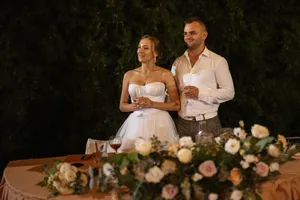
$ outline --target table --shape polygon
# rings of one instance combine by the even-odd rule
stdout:
[[[41,173],[42,171],[42,165],[47,164],[52,164],[54,160],[59,160],[67,162],[78,161],[82,155],[73,155],[69,156],[57,157],[51,158],[33,159],[13,161],[9,162],[3,173],[3,176],[0,185],[0,200],[46,200],[49,192],[46,188],[42,188],[36,184],[44,179],[45,175]],[[97,199],[106,200],[111,200],[112,198],[111,194],[107,193],[103,193],[89,192],[88,194],[82,195],[74,195],[58,196],[54,198],[51,198],[51,200],[99,200]],[[82,162],[87,168],[91,163],[92,161],[84,161]]]
[[[83,155],[72,155],[70,156],[59,157],[53,158],[33,159],[14,161],[10,162],[4,171],[2,180],[0,184],[0,200],[46,200],[49,193],[47,189],[36,185],[39,181],[43,180],[44,176],[41,172],[41,165],[49,163],[50,165],[55,159],[68,162],[76,160]],[[262,198],[265,200],[300,200],[300,159],[291,161],[283,165],[280,170],[281,174],[278,179],[269,181],[262,186]],[[112,198],[111,194],[97,193],[93,193],[91,192],[85,195],[79,195],[58,196],[51,199],[56,200],[75,200],[79,199],[88,200],[94,200],[98,199],[105,200],[111,200]],[[85,165],[89,165],[88,161],[86,161]]]

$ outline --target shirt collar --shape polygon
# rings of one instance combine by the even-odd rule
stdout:
[[[205,48],[203,52],[198,56],[200,57],[202,55],[208,57],[209,59],[210,55],[210,51],[205,45]],[[187,57],[188,59],[188,50],[186,50],[183,55]]]

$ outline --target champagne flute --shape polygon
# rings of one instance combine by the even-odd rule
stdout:
[[[179,86],[181,89],[182,92],[184,89],[187,85],[185,84],[183,80],[181,81],[180,82]],[[184,96],[185,98],[184,106],[187,107],[189,103],[188,98],[189,97]]]
[[[111,136],[109,139],[109,144],[111,148],[115,150],[116,154],[117,152],[117,151],[120,147],[122,143],[122,138],[118,136]]]

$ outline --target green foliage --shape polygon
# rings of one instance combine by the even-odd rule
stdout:
[[[87,138],[104,139],[114,135],[128,114],[118,111],[122,79],[125,72],[138,66],[136,55],[136,49],[139,38],[145,34],[155,35],[161,40],[162,56],[158,64],[169,69],[175,58],[183,53],[185,49],[183,38],[183,22],[187,16],[199,15],[206,20],[209,32],[207,47],[225,57],[228,61],[235,85],[236,93],[234,100],[220,106],[220,115],[223,126],[236,126],[238,120],[243,119],[246,124],[260,123],[287,136],[296,136],[300,131],[298,124],[300,107],[298,103],[300,86],[297,82],[300,74],[300,60],[299,53],[300,37],[299,2],[294,0],[283,2],[278,0],[261,2],[255,1],[236,0],[198,1],[193,0],[179,1],[160,1],[156,0],[146,1],[136,0],[118,1],[114,0],[57,2],[33,1],[22,3],[11,0],[1,7],[0,58],[0,133],[0,143],[1,161],[0,165],[4,166],[8,160],[32,157],[41,157],[83,152]],[[28,154],[19,154],[26,150]]]

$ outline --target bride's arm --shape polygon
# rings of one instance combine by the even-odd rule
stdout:
[[[129,71],[124,74],[122,85],[122,88],[120,100],[119,109],[123,112],[131,112],[136,110],[136,104],[132,104],[128,103],[129,99],[129,95],[128,90],[129,82],[131,75],[131,71]]]
[[[163,71],[162,75],[169,93],[170,101],[168,102],[156,102],[152,101],[148,98],[144,97],[138,98],[136,101],[138,108],[154,108],[162,110],[171,111],[176,111],[180,110],[180,102],[177,88],[176,83],[172,74],[169,70],[164,70],[166,71]]]

